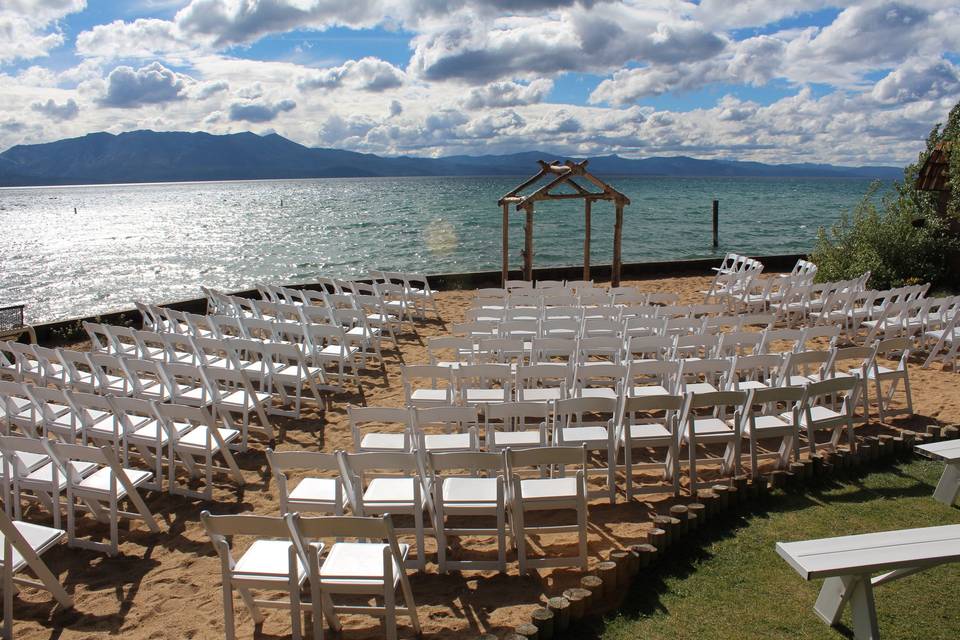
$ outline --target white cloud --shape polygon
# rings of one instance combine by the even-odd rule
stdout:
[[[112,70],[107,78],[106,89],[100,101],[105,107],[135,108],[148,104],[160,104],[184,99],[188,82],[193,82],[190,78],[174,72],[157,62],[135,70],[128,66],[119,66]]]
[[[64,36],[57,24],[58,20],[72,13],[82,10],[86,4],[85,0],[4,0],[0,5],[0,63],[9,62],[19,59],[27,60],[47,56],[50,51],[64,43]]]
[[[462,105],[467,109],[499,108],[533,104],[542,102],[553,87],[553,81],[548,79],[537,79],[527,84],[522,84],[514,82],[495,82],[484,86],[471,89]]]
[[[186,60],[193,53],[207,49],[206,39],[184,35],[175,23],[165,20],[149,18],[127,22],[116,20],[108,24],[96,25],[90,30],[79,33],[76,40],[76,53],[81,56],[106,60],[140,58],[163,58],[167,60]]]
[[[872,97],[882,104],[900,104],[960,95],[960,68],[945,60],[912,59],[891,72],[876,83],[871,92]]]
[[[272,102],[259,101],[242,103],[240,102],[232,104],[230,107],[228,116],[231,121],[244,121],[254,123],[260,123],[273,121],[279,114],[293,110],[297,105],[293,100],[285,99],[274,103]]]
[[[31,109],[44,115],[56,121],[70,120],[77,117],[79,113],[79,107],[74,99],[69,99],[65,102],[61,104],[56,103],[52,98],[44,102],[36,102],[31,104]]]
[[[305,75],[297,82],[298,86],[301,90],[324,89],[330,90],[344,86],[365,91],[380,92],[401,86],[404,81],[404,72],[389,63],[374,57],[366,57],[359,60],[348,60],[343,65],[315,71]]]

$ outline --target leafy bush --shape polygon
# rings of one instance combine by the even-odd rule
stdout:
[[[869,270],[871,274],[870,287],[885,288],[928,281],[939,286],[947,280],[949,273],[950,250],[956,250],[960,245],[955,238],[949,235],[945,221],[935,216],[924,219],[922,226],[914,226],[915,208],[905,205],[901,198],[890,195],[884,197],[879,209],[876,204],[875,193],[880,184],[875,184],[850,214],[845,214],[828,230],[821,227],[811,259],[818,265],[817,280],[830,281],[854,278]]]
[[[960,240],[950,227],[960,216],[960,211],[950,205],[946,218],[936,212],[936,194],[917,191],[914,186],[920,168],[935,145],[942,140],[952,140],[955,152],[951,154],[951,170],[960,157],[960,102],[951,110],[947,126],[936,125],[928,138],[926,150],[920,154],[918,162],[904,168],[904,181],[894,183],[893,189],[883,196],[878,207],[876,195],[881,183],[875,183],[850,214],[845,214],[829,229],[820,228],[811,258],[818,266],[817,281],[830,281],[854,278],[869,270],[871,274],[870,287],[885,288],[928,281],[935,287],[951,286],[951,262],[960,250]],[[953,199],[960,195],[960,188],[953,188]],[[960,176],[960,170],[949,174]]]

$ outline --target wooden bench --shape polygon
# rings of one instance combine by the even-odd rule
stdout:
[[[855,638],[876,640],[879,635],[873,592],[873,587],[916,573],[937,565],[960,561],[960,524],[901,530],[776,544],[777,553],[785,560],[806,580],[826,578],[814,607],[816,613],[831,626],[837,624],[847,603],[851,603]]]
[[[932,458],[945,460],[946,465],[933,495],[936,500],[947,505],[952,505],[960,494],[960,440],[949,440],[929,444],[917,445],[916,450],[921,454]]]

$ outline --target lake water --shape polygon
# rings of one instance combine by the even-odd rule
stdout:
[[[26,303],[30,322],[51,321],[130,307],[133,301],[161,302],[198,296],[200,284],[230,290],[250,287],[258,281],[281,283],[308,282],[320,275],[349,276],[365,274],[370,268],[438,273],[500,269],[500,213],[496,201],[520,181],[516,178],[421,178],[335,179],[0,189],[0,304]],[[865,195],[870,181],[849,179],[655,178],[614,178],[609,181],[633,201],[625,210],[623,260],[629,262],[706,257],[730,251],[759,254],[805,252],[812,247],[818,226],[828,225]],[[568,265],[582,262],[583,202],[559,201],[538,204],[535,225],[535,266]],[[603,201],[594,205],[592,263],[610,263],[612,253],[613,206]],[[512,267],[521,266],[523,213],[513,212],[510,230]],[[720,200],[720,248],[711,249],[711,200]]]

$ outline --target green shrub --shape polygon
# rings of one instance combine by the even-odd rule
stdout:
[[[941,286],[948,280],[950,253],[959,247],[957,240],[948,233],[945,221],[935,216],[924,217],[921,225],[915,227],[916,208],[897,193],[885,195],[878,208],[875,195],[880,184],[875,184],[850,214],[845,214],[828,230],[821,228],[811,258],[818,266],[817,281],[832,281],[854,278],[869,270],[871,274],[869,285],[874,288],[884,288],[926,282]]]
[[[953,287],[950,270],[951,261],[960,249],[960,241],[949,225],[960,217],[960,207],[954,206],[960,192],[956,187],[945,217],[936,212],[936,194],[917,191],[914,186],[920,169],[937,143],[946,140],[953,140],[950,175],[960,177],[954,167],[960,168],[960,102],[951,110],[946,126],[936,125],[928,137],[925,150],[919,154],[918,162],[905,167],[903,182],[898,182],[877,202],[876,195],[881,183],[875,183],[850,214],[845,214],[828,229],[820,228],[811,258],[818,266],[817,281],[832,281],[854,278],[869,270],[871,274],[869,286],[880,289],[909,284],[929,282],[936,288]]]

